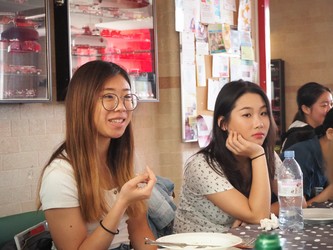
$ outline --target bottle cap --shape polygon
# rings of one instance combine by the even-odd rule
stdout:
[[[287,158],[294,158],[295,156],[295,152],[293,151],[284,151],[284,157]]]
[[[280,239],[278,235],[276,234],[272,234],[264,233],[259,235],[255,242],[255,249],[258,250],[282,250],[282,247],[280,243]]]

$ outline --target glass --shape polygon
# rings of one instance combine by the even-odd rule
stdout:
[[[0,103],[49,102],[51,99],[51,79],[50,40],[50,1],[44,0],[31,0],[27,1],[7,0],[0,0],[0,97]]]
[[[55,28],[55,38],[57,93],[57,100],[64,100],[68,83],[77,68],[90,61],[95,60],[102,60],[118,64],[126,70],[131,80],[131,92],[137,95],[141,101],[150,102],[158,101],[157,54],[157,44],[155,22],[155,0],[126,0],[121,1],[109,0],[69,0],[54,6]]]
[[[119,98],[123,100],[123,104],[125,108],[127,111],[131,111],[135,109],[137,106],[139,98],[134,94],[128,94],[122,97],[118,97],[117,95],[112,93],[108,93],[99,98],[102,100],[102,104],[105,109],[109,111],[113,111],[114,110],[118,107],[119,102]]]
[[[264,233],[259,235],[255,243],[255,249],[258,250],[282,250],[282,248],[279,236],[276,234],[272,234]]]

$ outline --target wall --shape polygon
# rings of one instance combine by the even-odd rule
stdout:
[[[332,53],[333,49],[333,35],[332,31],[333,27],[333,1],[329,0],[304,0],[300,1],[296,0],[270,0],[271,34],[271,59],[283,59],[285,62],[285,78],[286,108],[286,124],[287,128],[291,124],[293,117],[297,110],[296,98],[297,90],[301,85],[307,82],[314,81],[321,83],[333,89]]]
[[[178,198],[184,161],[199,148],[196,143],[181,143],[180,85],[179,58],[179,37],[174,28],[174,1],[157,0],[158,58],[160,93],[160,103],[141,103],[134,113],[133,121],[137,152],[137,158],[140,166],[149,165],[155,173],[168,177],[176,183],[176,196]],[[54,102],[45,104],[0,104],[0,217],[26,211],[35,210],[36,185],[41,169],[54,149],[61,143],[65,136],[64,123],[65,115],[63,103]]]

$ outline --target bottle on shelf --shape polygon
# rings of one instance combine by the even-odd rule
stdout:
[[[296,231],[304,229],[303,213],[302,209],[303,193],[303,174],[301,169],[299,165],[295,159],[295,151],[284,151],[284,160],[281,168],[278,174],[278,189],[279,211],[279,226],[281,230],[287,230]]]

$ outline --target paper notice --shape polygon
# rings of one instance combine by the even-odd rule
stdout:
[[[200,115],[198,116],[197,117],[197,121],[198,139],[199,147],[202,148],[208,145],[211,139],[211,133],[213,120],[213,116]]]

